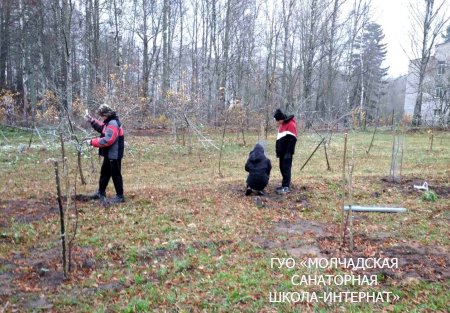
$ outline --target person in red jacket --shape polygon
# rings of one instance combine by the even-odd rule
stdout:
[[[283,178],[281,187],[276,188],[278,193],[283,194],[290,192],[291,177],[292,159],[295,151],[295,147],[297,140],[297,134],[296,121],[293,115],[288,116],[279,109],[277,109],[274,114],[274,118],[278,125],[278,130],[276,144],[276,155],[279,159],[279,165],[281,174]]]
[[[112,178],[117,195],[108,202],[111,204],[124,202],[123,180],[121,173],[121,162],[124,152],[124,132],[120,121],[115,111],[109,106],[105,104],[102,104],[97,111],[103,121],[100,121],[86,114],[86,118],[94,129],[100,133],[100,137],[86,140],[85,143],[94,147],[99,148],[99,155],[104,157],[100,173],[99,186],[98,192],[91,197],[100,199],[103,204],[106,200],[106,189],[110,179]]]

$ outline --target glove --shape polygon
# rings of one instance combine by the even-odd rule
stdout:
[[[93,121],[92,120],[92,118],[89,114],[87,110],[86,111],[86,112],[84,116],[85,120],[89,122]]]
[[[286,153],[283,158],[284,159],[291,159],[292,157],[292,155],[290,153]]]
[[[89,146],[91,145],[91,139],[86,139],[82,141],[82,144],[85,144]]]

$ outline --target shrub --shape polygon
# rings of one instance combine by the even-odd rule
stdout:
[[[422,194],[421,199],[424,201],[430,202],[434,202],[437,201],[438,197],[436,193],[432,190],[428,190],[430,191],[426,191]]]

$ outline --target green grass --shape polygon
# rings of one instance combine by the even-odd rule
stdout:
[[[438,196],[437,195],[433,190],[429,190],[429,191],[424,192],[421,197],[421,198],[423,201],[432,202],[436,202],[438,200]]]
[[[122,313],[126,313],[143,312],[148,312],[150,308],[150,304],[149,301],[142,299],[137,298],[133,298],[127,306],[121,310]]]
[[[74,306],[81,312],[150,312],[154,311],[259,312],[265,311],[290,312],[332,312],[336,311],[355,312],[391,311],[395,312],[444,311],[449,302],[448,291],[449,282],[421,282],[417,285],[403,286],[391,278],[384,279],[380,289],[400,293],[400,302],[393,304],[296,304],[268,303],[269,291],[293,291],[290,275],[304,272],[270,268],[270,257],[289,257],[284,249],[262,249],[256,241],[261,237],[273,235],[272,241],[288,242],[300,239],[272,232],[272,226],[279,220],[295,221],[300,218],[338,226],[340,221],[343,134],[335,134],[327,150],[332,170],[327,172],[323,150],[319,149],[303,170],[298,171],[320,140],[316,134],[301,132],[294,158],[293,176],[294,194],[291,202],[281,201],[268,208],[257,209],[252,199],[242,196],[246,174],[243,168],[249,152],[258,138],[253,134],[246,134],[247,146],[243,146],[234,133],[226,136],[220,176],[218,172],[219,151],[204,149],[194,137],[192,152],[180,142],[174,144],[171,136],[145,137],[127,137],[129,153],[122,162],[127,204],[103,209],[95,203],[77,203],[81,211],[76,245],[90,250],[96,262],[95,270],[76,280],[67,282],[61,290],[40,291],[51,296],[52,301],[60,312],[73,312]],[[450,205],[450,199],[438,196],[426,201],[424,194],[408,192],[397,185],[389,185],[382,181],[389,173],[393,134],[386,132],[377,133],[370,155],[365,154],[373,134],[369,131],[348,133],[349,158],[354,150],[353,196],[358,204],[403,206],[409,210],[399,215],[379,214],[367,215],[354,226],[357,233],[389,233],[391,237],[423,245],[449,248],[448,224],[438,218]],[[49,136],[44,138],[53,148],[43,150],[35,145],[18,156],[16,148],[21,142],[28,146],[29,133],[10,129],[2,129],[11,142],[0,147],[0,174],[6,188],[0,187],[2,208],[6,208],[8,201],[49,199],[48,207],[56,205],[53,167],[44,160],[59,156],[58,142]],[[405,150],[402,173],[404,178],[438,182],[444,187],[450,187],[450,135],[446,133],[435,134],[436,138],[432,152],[427,151],[429,144],[427,134],[409,133],[405,135]],[[55,214],[46,219],[26,224],[7,219],[8,226],[0,228],[0,254],[7,259],[12,258],[10,250],[27,255],[32,248],[39,247],[44,250],[59,245],[59,216]],[[77,184],[77,191],[82,194],[96,190],[99,166],[95,150],[82,159],[87,185]],[[275,138],[273,133],[268,139],[268,155],[274,165],[268,190],[272,190],[282,181],[274,153]],[[120,282],[124,289],[93,292],[78,297],[84,288],[108,284],[114,281]],[[74,151],[68,146],[69,175],[73,189],[76,168]],[[306,210],[294,209],[305,196],[309,206]],[[220,146],[220,133],[211,136]],[[0,267],[0,273],[8,271],[8,267]],[[107,189],[110,195],[114,193],[112,185]],[[91,171],[91,156],[96,172]],[[37,146],[41,141],[34,137]]]

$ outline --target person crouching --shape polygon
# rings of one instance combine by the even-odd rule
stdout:
[[[268,184],[270,176],[271,168],[271,162],[265,155],[263,146],[259,144],[256,144],[253,150],[250,152],[249,157],[245,165],[245,169],[249,174],[247,178],[247,187],[245,195],[248,196],[254,191],[260,195],[264,194],[263,190]]]

